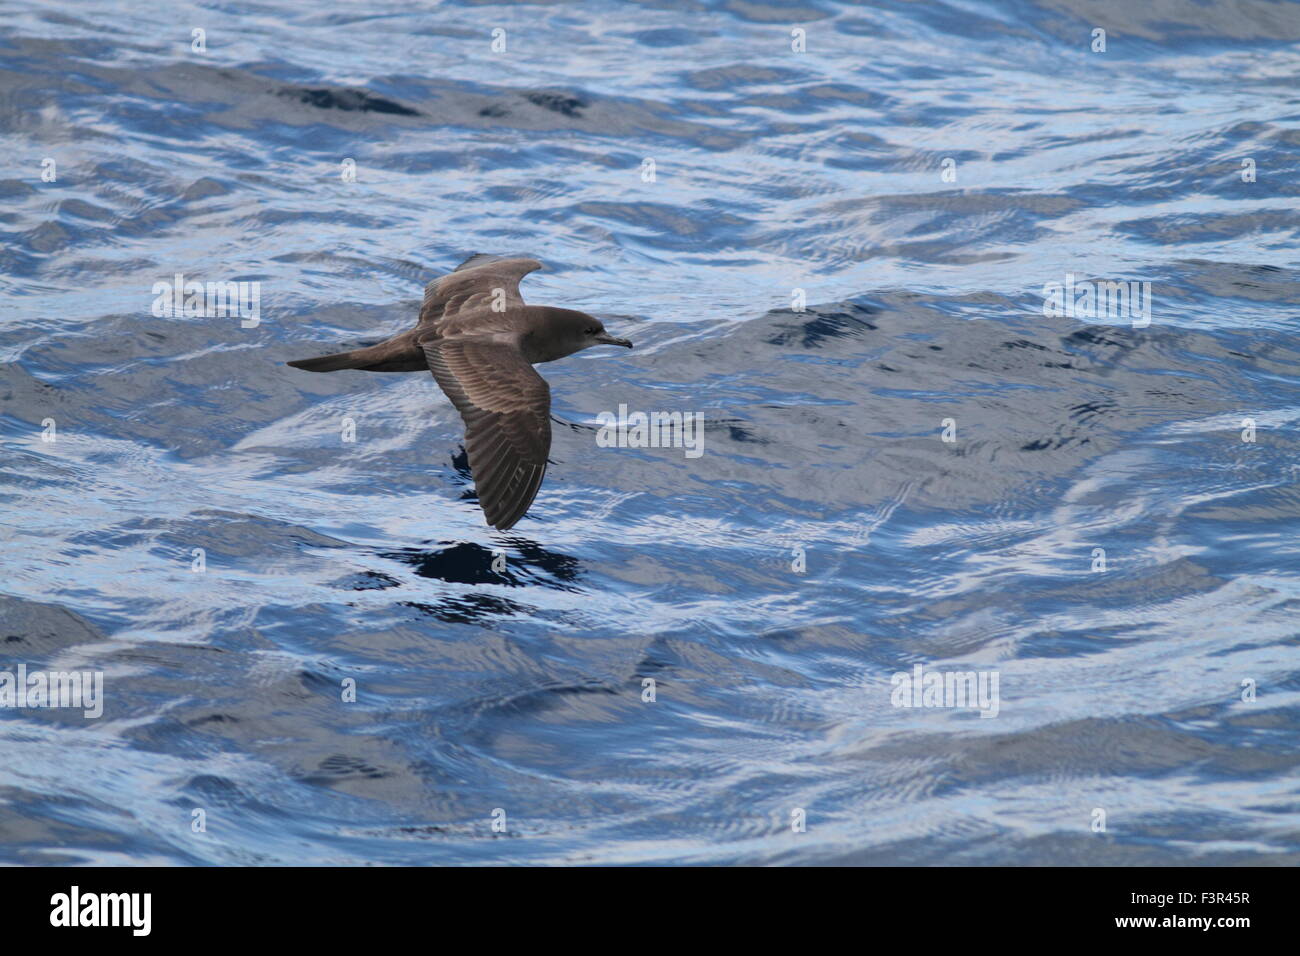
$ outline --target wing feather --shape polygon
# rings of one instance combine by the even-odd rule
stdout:
[[[544,478],[551,441],[549,386],[516,347],[484,335],[428,339],[421,343],[434,378],[458,410],[466,426],[465,445],[479,500],[488,524],[504,531],[512,526],[527,512]]]
[[[519,288],[521,280],[529,273],[541,268],[541,263],[531,258],[509,258],[479,254],[472,256],[450,273],[432,281],[427,285],[418,325],[426,325],[481,311],[500,312],[520,307],[524,304]]]

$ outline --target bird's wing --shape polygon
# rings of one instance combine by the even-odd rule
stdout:
[[[465,313],[483,310],[501,312],[518,308],[524,304],[519,289],[520,281],[529,273],[541,268],[541,263],[531,258],[510,258],[480,254],[470,257],[452,272],[429,283],[426,288],[418,325],[427,325]]]
[[[466,426],[465,444],[480,504],[488,524],[502,530],[510,528],[524,515],[534,499],[544,477],[551,440],[549,386],[515,346],[485,336],[462,336],[428,340],[421,342],[433,377],[461,414]]]

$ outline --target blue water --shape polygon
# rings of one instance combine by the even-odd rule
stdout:
[[[0,7],[0,668],[102,671],[104,715],[32,707],[0,709],[0,861],[42,864],[819,863],[954,864],[1297,864],[1300,860],[1300,345],[1300,214],[1300,4],[1271,2],[1024,2],[455,4],[46,1]],[[414,322],[423,284],[475,252],[526,254],[546,263],[522,286],[527,301],[592,311],[636,350],[597,349],[541,368],[553,388],[553,464],[530,514],[507,534],[485,528],[464,465],[461,421],[428,375],[306,374],[282,363],[384,338]],[[598,446],[596,416],[618,408],[703,414],[705,450]],[[195,280],[260,283],[260,320],[153,312],[155,283]],[[960,706],[896,707],[894,676],[923,671],[997,676],[997,716]],[[1147,316],[1044,314],[1048,285],[1083,280],[1151,283]]]

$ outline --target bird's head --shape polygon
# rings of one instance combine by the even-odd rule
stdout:
[[[534,361],[551,361],[597,345],[614,345],[632,348],[633,342],[609,334],[599,319],[580,311],[548,307],[541,307],[545,312],[541,333],[531,344],[532,350],[542,356]]]

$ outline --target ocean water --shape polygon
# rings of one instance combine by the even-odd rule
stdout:
[[[32,864],[1300,864],[1300,285],[1300,5],[1284,2],[712,2],[508,4],[44,1],[0,4],[0,669],[102,673],[102,716],[68,708],[0,706],[0,862]],[[306,374],[282,363],[384,338],[414,322],[423,284],[475,252],[529,254],[546,264],[522,286],[527,301],[592,311],[635,350],[596,349],[541,368],[553,388],[553,465],[530,514],[508,533],[485,528],[461,448],[462,424],[429,375]],[[701,416],[703,450],[602,444],[598,416],[620,409]],[[246,316],[175,311],[164,290],[181,281],[256,283]],[[919,674],[971,677],[985,704],[907,690]]]

